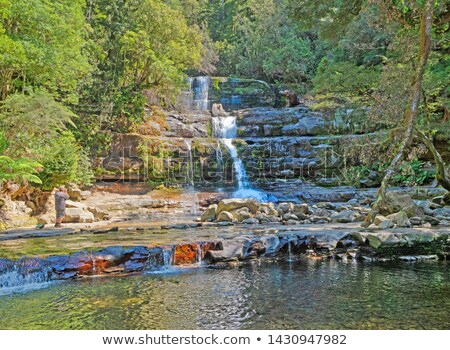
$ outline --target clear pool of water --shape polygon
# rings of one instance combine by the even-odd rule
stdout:
[[[450,329],[450,266],[449,262],[377,263],[302,260],[290,263],[257,262],[229,270],[214,270],[201,268],[176,270],[169,273],[127,276],[85,278],[75,281],[54,283],[43,289],[0,297],[0,329],[7,329]]]

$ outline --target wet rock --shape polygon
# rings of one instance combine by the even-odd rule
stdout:
[[[259,220],[255,218],[250,218],[243,220],[242,223],[245,224],[258,224],[259,222]]]
[[[207,222],[214,221],[216,217],[216,214],[218,206],[217,204],[211,204],[206,211],[202,213],[201,220],[203,222]]]
[[[175,229],[182,230],[192,228],[200,227],[201,225],[201,223],[193,223],[191,224],[178,224],[162,225],[161,228],[164,229]]]
[[[183,245],[177,245],[174,250],[173,257],[173,264],[176,265],[180,265],[193,264],[197,262],[198,260],[198,250],[199,248],[197,244],[185,244]]]
[[[255,199],[251,198],[234,198],[232,199],[225,199],[219,202],[217,210],[217,213],[220,215],[221,212],[225,211],[229,212],[233,210],[245,207],[248,208],[251,213],[255,214],[257,211],[260,205],[259,204]]]
[[[205,255],[205,260],[213,263],[234,260],[242,260],[245,255],[244,250],[245,252],[245,241],[239,241],[235,240],[233,241],[223,241],[223,245],[221,250],[208,251]]]
[[[119,231],[119,227],[116,226],[114,227],[102,229],[92,230],[91,232],[94,234],[104,234],[112,232],[117,232]]]
[[[381,245],[382,243],[380,239],[376,236],[369,234],[366,238],[366,244],[367,244],[374,249],[378,249]]]
[[[235,220],[234,216],[229,212],[227,211],[221,211],[218,216],[216,221],[219,222],[234,222]]]
[[[269,255],[273,254],[277,252],[280,246],[280,241],[278,237],[276,236],[264,236],[260,238],[261,242],[264,244],[265,248],[265,254],[267,255]]]

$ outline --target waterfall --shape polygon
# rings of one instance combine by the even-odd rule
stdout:
[[[198,77],[188,77],[188,81],[190,85],[190,90],[193,96],[192,107],[195,110],[208,110],[209,106],[209,95],[210,77],[206,76],[200,76]]]
[[[186,173],[187,179],[186,177],[187,182],[191,185],[194,185],[194,167],[192,149],[191,140],[188,140],[184,139],[184,142],[187,148],[187,164]]]
[[[45,269],[42,271],[25,271],[28,269],[22,269],[22,262],[19,262],[1,272],[0,277],[0,296],[4,295],[8,295],[12,293],[21,293],[46,287],[51,281],[51,269]]]
[[[233,168],[237,178],[238,186],[238,191],[234,192],[232,196],[239,198],[254,198],[261,202],[267,202],[267,195],[259,190],[251,189],[247,174],[243,163],[238,154],[236,147],[233,143],[233,141],[237,136],[237,118],[233,116],[227,116],[225,117],[213,117],[212,120],[213,135],[226,147],[233,161]]]

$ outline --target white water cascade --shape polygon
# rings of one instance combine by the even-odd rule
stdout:
[[[232,116],[226,116],[224,117],[213,117],[212,120],[213,134],[227,149],[233,161],[233,168],[237,178],[238,186],[238,191],[234,192],[233,196],[237,198],[254,198],[261,202],[267,202],[267,195],[259,190],[251,189],[247,174],[242,160],[239,158],[237,150],[233,142],[237,135],[237,126],[236,117]]]
[[[194,185],[194,167],[192,149],[191,140],[188,140],[184,139],[184,142],[186,146],[187,150],[187,160],[186,177],[187,183],[191,184],[189,185]]]
[[[198,77],[188,77],[188,81],[190,85],[190,90],[192,94],[193,98],[192,103],[192,110],[208,110],[209,106],[209,95],[210,77],[206,76],[200,76]]]

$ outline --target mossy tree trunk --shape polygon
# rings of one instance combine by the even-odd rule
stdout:
[[[398,164],[402,158],[406,149],[410,144],[412,140],[415,121],[417,119],[422,91],[422,83],[423,77],[427,64],[431,48],[432,38],[432,31],[434,8],[434,1],[430,0],[425,0],[423,12],[421,17],[420,28],[420,47],[418,55],[418,65],[411,85],[409,101],[405,113],[405,132],[401,143],[394,158],[391,163],[386,172],[378,192],[377,200],[367,218],[367,222],[372,222],[379,211],[379,206],[386,194],[389,183],[395,172]]]

